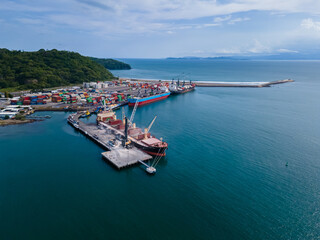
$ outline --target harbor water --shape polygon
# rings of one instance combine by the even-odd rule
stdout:
[[[155,115],[159,116],[150,130],[158,138],[162,137],[169,145],[167,155],[157,166],[157,173],[153,176],[147,175],[142,165],[118,171],[103,160],[101,154],[104,150],[67,124],[68,113],[58,112],[43,112],[36,115],[52,115],[50,119],[30,124],[0,127],[0,239],[8,240],[21,239],[168,239],[318,239],[320,235],[320,108],[319,100],[320,84],[320,61],[241,61],[125,59],[134,69],[126,71],[113,71],[116,76],[124,77],[170,79],[184,73],[190,80],[243,82],[270,81],[292,78],[295,82],[264,88],[199,88],[183,95],[171,96],[165,100],[138,108],[134,122],[140,127],[147,127]],[[129,115],[133,110],[126,105],[125,112]],[[94,123],[94,116],[85,121]]]

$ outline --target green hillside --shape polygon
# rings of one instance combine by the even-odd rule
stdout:
[[[130,65],[123,62],[112,59],[99,58],[95,58],[91,57],[92,60],[102,65],[106,68],[110,70],[127,70],[131,69],[131,67]]]
[[[63,86],[81,83],[87,81],[104,81],[113,79],[114,77],[106,68],[94,61],[89,57],[84,57],[78,53],[65,51],[51,50],[47,50],[42,49],[38,51],[34,52],[11,51],[7,49],[0,49],[0,90],[6,88],[17,90],[30,89],[37,89],[51,87]]]

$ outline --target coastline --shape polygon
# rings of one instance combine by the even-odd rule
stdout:
[[[23,124],[32,123],[38,121],[43,121],[41,120],[33,119],[17,120],[7,119],[9,120],[0,120],[0,127],[6,127],[4,126],[14,125]]]

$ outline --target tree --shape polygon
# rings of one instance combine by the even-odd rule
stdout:
[[[25,120],[25,116],[21,114],[16,114],[15,119],[18,120]]]
[[[38,89],[51,87],[55,87],[72,84],[78,84],[89,81],[107,81],[113,79],[113,75],[102,65],[94,61],[89,57],[82,56],[78,53],[65,51],[59,51],[55,49],[51,50],[47,50],[41,49],[36,52],[32,52],[10,51],[6,49],[0,49],[0,88],[13,88],[18,90],[29,89]],[[115,65],[122,64],[112,59],[108,61]]]
[[[9,119],[9,116],[7,115],[6,114],[4,118],[5,120]]]

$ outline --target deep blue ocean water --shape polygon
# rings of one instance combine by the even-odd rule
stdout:
[[[101,158],[102,149],[69,126],[66,121],[68,113],[46,113],[53,117],[42,122],[0,128],[0,239],[199,239],[320,239],[320,78],[320,61],[242,61],[125,59],[135,69],[127,71],[113,71],[116,76],[142,78],[169,79],[185,73],[193,80],[234,81],[269,81],[291,78],[296,82],[265,88],[198,88],[193,92],[178,96],[171,96],[166,100],[142,107],[137,110],[135,121],[139,127],[147,127],[155,115],[159,116],[150,131],[155,135],[162,138],[170,144],[167,156],[158,164],[156,176],[147,176],[143,168],[138,166],[120,171],[116,170]],[[126,113],[130,113],[131,109],[125,107]]]

